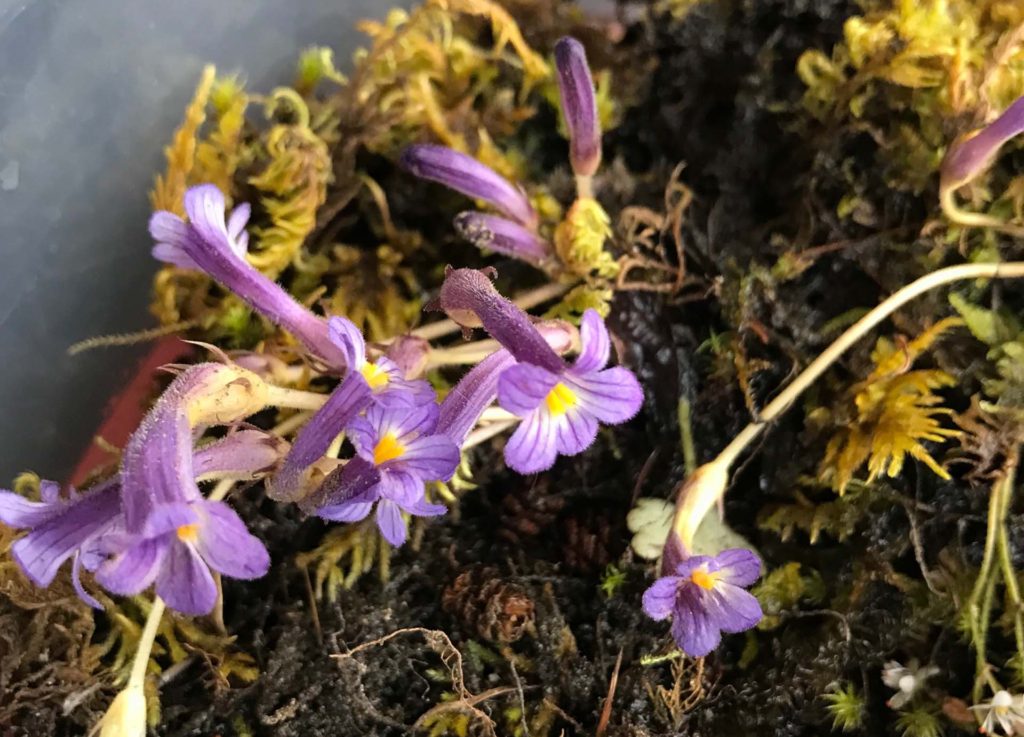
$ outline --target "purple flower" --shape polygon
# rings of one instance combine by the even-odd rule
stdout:
[[[553,253],[550,244],[531,230],[513,221],[501,217],[468,210],[456,216],[454,226],[461,236],[479,248],[491,250],[497,253],[538,265],[550,258]]]
[[[1024,96],[1012,103],[995,121],[984,127],[960,137],[949,148],[940,167],[940,189],[944,191],[955,189],[971,181],[989,166],[1002,146],[1008,141],[1024,131]]]
[[[329,332],[331,339],[344,356],[348,370],[360,376],[371,390],[374,403],[387,406],[394,405],[410,406],[436,401],[434,390],[426,380],[407,380],[398,364],[383,355],[373,362],[367,361],[365,340],[362,334],[351,321],[340,317],[332,317],[329,321]]]
[[[163,507],[150,523],[146,535],[141,535],[118,531],[99,537],[90,552],[103,561],[95,567],[96,580],[105,588],[116,594],[136,595],[155,583],[157,594],[173,609],[188,615],[204,615],[213,610],[219,591],[210,569],[232,578],[253,579],[263,576],[269,568],[269,555],[260,540],[249,533],[242,519],[224,502],[199,499]]]
[[[730,549],[713,556],[691,556],[677,565],[675,573],[658,579],[643,595],[643,609],[648,616],[658,621],[672,617],[672,636],[678,646],[690,657],[703,657],[716,648],[721,641],[721,632],[738,633],[754,627],[762,618],[762,610],[756,598],[744,589],[756,581],[760,574],[761,564],[755,554],[745,549]]]
[[[635,376],[623,367],[605,368],[610,355],[610,340],[604,323],[595,310],[586,310],[581,321],[581,352],[573,365],[556,372],[530,363],[520,363],[505,370],[499,381],[498,390],[499,405],[523,419],[505,446],[505,461],[512,469],[524,474],[550,469],[558,455],[576,455],[591,445],[596,438],[598,423],[619,424],[632,418],[639,410],[643,400],[643,393]]]
[[[487,202],[505,215],[532,230],[537,227],[538,217],[522,189],[510,183],[499,174],[470,156],[440,145],[418,144],[407,147],[401,156],[400,165],[415,176],[442,184],[469,197]]]
[[[304,497],[317,487],[322,475],[317,475],[316,464],[324,455],[336,437],[362,412],[372,403],[372,392],[359,373],[350,373],[329,396],[326,402],[301,429],[279,472],[267,481],[266,489],[269,497],[277,501],[298,502],[303,506],[316,505],[316,501],[305,501]]]
[[[433,404],[415,408],[372,405],[365,416],[350,422],[348,433],[358,455],[324,484],[325,502],[315,513],[328,520],[351,522],[365,518],[376,504],[376,520],[382,534],[389,543],[399,547],[406,539],[408,533],[402,511],[417,516],[437,516],[445,513],[445,506],[427,503],[424,498],[426,482],[449,479],[460,461],[459,449],[447,436],[434,433],[437,421],[437,407]]]
[[[242,299],[272,322],[294,334],[310,351],[333,369],[344,368],[343,358],[328,336],[326,322],[309,311],[282,288],[250,265],[246,260],[248,237],[244,230],[251,211],[248,204],[240,204],[225,222],[225,201],[223,193],[214,185],[205,184],[193,187],[186,191],[184,202],[189,222],[168,211],[157,211],[150,219],[149,230],[156,243],[152,250],[153,256],[159,260],[185,268],[201,270]]]
[[[121,498],[121,478],[117,476],[81,494],[70,488],[67,497],[61,497],[58,484],[49,480],[41,483],[41,502],[32,502],[13,492],[0,490],[0,522],[16,529],[27,529],[29,533],[14,542],[11,548],[12,557],[36,586],[48,587],[62,564],[73,558],[72,580],[78,595],[88,604],[100,609],[100,604],[83,589],[80,579],[80,569],[95,570],[105,558],[97,549],[98,541],[114,530],[124,531]],[[196,476],[213,475],[237,478],[253,478],[276,464],[287,444],[275,437],[256,430],[243,430],[207,445],[195,452],[192,464]]]
[[[0,489],[0,522],[15,529],[28,529],[30,533],[15,541],[11,547],[12,557],[33,584],[42,588],[49,586],[61,566],[73,557],[72,580],[76,591],[81,599],[95,608],[101,608],[99,602],[85,591],[80,579],[83,547],[114,526],[120,512],[120,486],[116,478],[101,484],[95,489],[80,495],[72,488],[66,498],[61,497],[58,484],[51,481],[41,482],[41,502],[32,502],[13,492]]]
[[[562,108],[570,139],[570,159],[574,172],[580,176],[593,176],[601,162],[601,137],[594,92],[594,86],[584,47],[575,38],[563,37],[555,45],[555,61]]]

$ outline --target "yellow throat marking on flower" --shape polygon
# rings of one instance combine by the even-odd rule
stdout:
[[[176,531],[176,535],[181,542],[192,543],[198,539],[198,525],[193,523],[179,526]]]
[[[386,433],[378,440],[373,452],[373,458],[375,465],[379,465],[385,462],[399,458],[405,453],[405,447],[397,441],[396,437],[391,433]]]
[[[375,363],[365,362],[360,370],[360,372],[372,390],[376,391],[387,386],[389,382],[389,377],[386,371]]]
[[[545,399],[545,404],[548,411],[551,415],[558,416],[564,415],[567,411],[578,403],[578,399],[575,393],[561,382],[559,382],[550,390]]]
[[[714,588],[717,575],[716,573],[710,573],[702,568],[698,568],[691,573],[691,582],[706,590],[710,590]]]

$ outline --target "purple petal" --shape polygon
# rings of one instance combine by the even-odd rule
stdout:
[[[166,603],[168,607],[183,614],[195,616],[205,615],[213,610],[218,594],[217,586],[207,564],[203,561],[198,552],[190,545],[175,541],[170,547],[156,581],[156,592]]]
[[[380,497],[394,502],[403,508],[410,505],[423,498],[425,491],[425,485],[423,479],[417,475],[400,470],[390,470],[382,473],[381,482],[378,488]]]
[[[219,188],[211,184],[203,184],[189,188],[184,195],[184,205],[191,226],[203,240],[229,250],[238,257],[238,250],[231,241],[225,221],[225,210],[226,204],[224,196]]]
[[[129,538],[121,542],[116,543],[121,549],[109,558],[96,569],[95,577],[102,587],[111,592],[120,595],[135,595],[149,587],[156,578],[171,546],[170,536],[150,539]]]
[[[570,408],[562,415],[551,419],[556,431],[556,449],[559,454],[570,456],[580,453],[593,444],[597,436],[598,424],[592,415],[586,412],[582,412],[574,408]]]
[[[646,590],[642,598],[643,611],[654,620],[663,620],[671,616],[674,610],[680,583],[680,578],[673,576],[667,576],[659,579]]]
[[[1003,144],[1024,131],[1024,97],[1020,97],[1012,104],[993,122],[972,134],[959,138],[950,146],[940,167],[942,188],[956,188],[970,181],[988,166],[995,157]]]
[[[373,502],[364,502],[351,501],[320,508],[317,512],[317,516],[327,520],[341,522],[355,522],[366,518],[369,514],[373,506]]]
[[[598,371],[607,365],[610,354],[610,337],[604,321],[594,309],[587,309],[583,314],[580,325],[581,352],[574,364],[574,372],[582,374]]]
[[[477,247],[534,264],[539,264],[552,256],[552,246],[532,230],[525,227],[516,222],[501,217],[468,210],[457,215],[454,221],[455,228],[462,237]]]
[[[759,578],[761,571],[761,563],[757,556],[751,551],[743,548],[736,548],[723,551],[714,557],[718,567],[718,579],[731,585],[746,587],[751,585]]]
[[[433,504],[421,499],[411,504],[401,505],[403,510],[412,515],[420,517],[444,516],[448,511],[446,506],[441,504]]]
[[[179,528],[197,523],[200,519],[196,507],[202,502],[198,499],[196,502],[163,504],[155,507],[147,519],[144,531],[146,538],[176,532]]]
[[[400,157],[400,165],[415,176],[437,182],[469,197],[487,202],[503,213],[527,227],[536,228],[537,216],[523,191],[506,180],[497,173],[472,157],[449,148],[437,145],[421,144],[407,147]]]
[[[182,219],[173,213],[166,211],[157,211],[150,217],[149,226],[149,233],[156,242],[152,250],[152,254],[155,259],[186,269],[198,269],[197,265],[187,251],[190,235],[189,229]]]
[[[361,332],[351,321],[341,317],[331,317],[328,321],[328,327],[330,339],[341,351],[345,358],[346,364],[350,371],[359,371],[366,362],[365,340]]]
[[[241,519],[231,507],[222,501],[202,503],[199,534],[194,544],[195,548],[210,567],[226,576],[238,579],[251,580],[265,575],[270,565],[269,554],[261,541],[250,533]]]
[[[393,546],[398,547],[402,545],[407,538],[407,527],[400,509],[397,504],[389,500],[382,499],[377,505],[376,518],[377,524],[383,537]]]
[[[402,457],[394,462],[396,465],[426,481],[449,480],[460,463],[460,450],[448,437],[441,435],[420,436],[405,445],[405,452]]]
[[[717,581],[715,587],[704,596],[704,602],[708,613],[718,628],[727,633],[738,633],[752,628],[762,619],[763,615],[759,602],[752,594],[737,586]]]
[[[601,160],[601,135],[598,121],[593,82],[583,46],[575,38],[565,37],[558,41],[555,47],[555,59],[562,109],[570,137],[570,158],[575,174],[589,176],[596,172]]]
[[[562,380],[576,395],[579,408],[592,414],[601,422],[607,424],[617,424],[627,421],[636,415],[643,403],[643,392],[634,374],[624,367],[614,367],[593,373],[577,374],[573,370]]]
[[[300,508],[307,513],[320,515],[323,510],[329,510],[350,503],[368,503],[378,499],[381,472],[372,462],[357,456],[350,460],[343,466],[332,471],[323,481],[317,490],[307,497],[299,501]]]
[[[677,606],[674,613],[671,631],[676,644],[690,657],[704,657],[719,645],[721,638],[719,627],[706,610],[697,602],[696,598],[681,593],[677,601]]]
[[[79,550],[88,540],[113,524],[119,512],[119,486],[115,483],[108,483],[63,506],[58,513],[43,521],[26,535],[12,543],[11,555],[28,577],[36,586],[45,587],[51,583],[61,565]]]
[[[388,347],[385,355],[399,367],[404,378],[413,379],[423,375],[431,348],[429,342],[421,338],[411,335],[397,336]]]
[[[542,404],[550,392],[560,380],[559,376],[543,368],[526,363],[520,363],[505,370],[501,375],[498,382],[498,400],[502,408],[520,417],[525,417],[539,408],[544,411]]]
[[[251,215],[251,207],[249,203],[245,202],[235,207],[230,216],[227,223],[227,233],[230,239],[240,246],[237,252],[239,256],[244,256],[247,250],[248,236],[245,231],[245,227]]]
[[[358,455],[366,461],[373,462],[374,450],[379,438],[377,429],[364,417],[356,417],[349,422],[346,428],[346,436],[353,445]]]
[[[238,431],[196,450],[194,454],[194,472],[197,478],[210,474],[215,474],[243,480],[251,480],[271,470],[279,464],[289,449],[289,444],[278,436],[260,430],[248,429]]]
[[[16,493],[5,490],[0,490],[0,522],[10,527],[17,529],[34,528],[60,513],[62,506],[58,503],[33,502]]]
[[[528,474],[547,470],[553,465],[557,455],[556,448],[557,439],[550,415],[545,411],[539,410],[530,414],[516,429],[506,444],[504,452],[506,463],[510,468],[521,474]]]

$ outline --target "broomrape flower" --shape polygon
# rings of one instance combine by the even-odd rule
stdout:
[[[896,661],[885,662],[882,673],[883,683],[890,688],[896,689],[896,693],[886,702],[891,709],[899,709],[911,701],[916,694],[925,686],[927,680],[939,672],[939,668],[932,665],[921,667],[918,660],[914,658],[905,666]]]
[[[1024,701],[1021,696],[1015,696],[1004,690],[999,690],[993,694],[992,698],[989,702],[968,707],[973,711],[977,712],[983,721],[979,731],[984,734],[992,734],[997,724],[1005,735],[1016,734],[1018,729],[1024,728]]]
[[[512,354],[518,363],[505,369],[498,382],[499,405],[523,420],[505,446],[505,460],[509,467],[520,473],[533,473],[551,468],[558,454],[575,456],[595,441],[599,423],[618,424],[627,421],[638,412],[644,395],[635,376],[623,367],[605,368],[610,356],[610,339],[603,321],[595,310],[588,310],[582,318],[580,330],[581,352],[573,365],[567,365],[550,346],[525,313],[497,292],[485,274],[469,268],[449,271],[441,292],[439,305],[455,321],[466,328],[480,324]]]
[[[11,491],[0,490],[0,522],[12,528],[29,531],[11,545],[12,557],[33,584],[42,588],[49,587],[63,563],[72,558],[72,582],[80,598],[91,606],[101,608],[99,602],[84,590],[80,578],[81,569],[95,571],[106,560],[99,543],[104,536],[124,529],[121,480],[119,475],[82,494],[71,488],[66,496],[61,496],[58,483],[43,480],[40,490],[41,501],[33,502]],[[244,430],[196,450],[193,461],[195,477],[252,478],[274,466],[283,454],[286,443],[261,431]]]
[[[415,176],[439,183],[471,198],[484,201],[512,220],[530,230],[535,230],[539,219],[524,191],[473,157],[444,146],[431,144],[416,144],[405,148],[400,159],[400,165]]]
[[[376,505],[376,522],[384,538],[393,545],[400,546],[407,539],[407,528],[402,512],[417,516],[439,516],[447,511],[443,505],[429,504],[424,498],[426,482],[449,479],[460,461],[460,452],[455,443],[445,435],[435,434],[438,412],[436,404],[429,404],[416,408],[371,406],[364,417],[353,420],[348,427],[348,434],[358,455],[327,479],[318,495],[326,500],[316,511],[317,516],[334,521],[354,522],[366,518]]]
[[[461,236],[479,248],[488,250],[537,265],[541,264],[552,256],[552,246],[532,230],[516,222],[498,216],[472,211],[459,213],[454,220],[454,227]]]
[[[1024,131],[1024,97],[1021,97],[1008,107],[996,120],[985,126],[958,138],[949,148],[940,167],[940,190],[947,191],[959,188],[975,179],[992,163],[1002,146],[1007,142]]]
[[[673,574],[658,579],[643,595],[643,609],[648,616],[656,620],[672,619],[672,636],[679,648],[691,657],[704,657],[719,645],[722,632],[737,633],[753,628],[762,618],[762,610],[756,598],[744,589],[754,583],[760,574],[761,565],[756,555],[749,550],[738,548],[724,551],[715,556],[692,556],[678,564]]]
[[[581,43],[572,37],[564,37],[557,42],[555,48],[555,62],[562,109],[570,139],[570,160],[573,170],[578,176],[589,177],[595,173],[602,159],[600,126],[598,120],[593,81],[587,60],[585,50]]]
[[[294,334],[309,351],[334,369],[344,368],[344,358],[328,335],[326,322],[298,302],[279,285],[251,266],[246,259],[248,236],[244,229],[250,215],[250,206],[246,203],[239,204],[225,221],[225,199],[223,193],[211,183],[192,187],[185,192],[184,203],[189,222],[168,211],[159,211],[153,214],[149,223],[149,231],[156,243],[151,252],[155,259],[184,268],[203,271],[225,288],[239,296],[270,321]]]

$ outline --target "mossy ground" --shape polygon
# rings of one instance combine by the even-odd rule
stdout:
[[[916,657],[942,666],[924,700],[934,711],[971,691],[974,657],[957,627],[958,585],[981,560],[988,489],[957,475],[944,481],[916,463],[869,491],[849,493],[814,543],[797,520],[787,536],[764,521],[786,504],[815,508],[837,497],[815,479],[830,436],[807,419],[816,407],[839,407],[849,387],[871,372],[871,344],[860,345],[805,402],[779,421],[735,478],[724,507],[729,524],[757,547],[770,570],[795,562],[821,582],[815,596],[786,602],[770,630],[730,637],[702,666],[677,660],[645,665],[641,659],[671,652],[666,626],[646,620],[638,604],[653,569],[630,552],[625,516],[637,496],[669,498],[684,475],[677,410],[680,397],[690,402],[699,460],[709,460],[783,382],[827,344],[836,316],[865,307],[921,273],[936,243],[918,235],[936,210],[934,188],[914,191],[888,187],[870,133],[819,122],[801,107],[806,88],[794,72],[802,52],[834,47],[856,6],[842,0],[722,0],[698,4],[679,21],[624,6],[624,35],[617,45],[560,9],[510,6],[533,48],[546,48],[568,29],[592,40],[595,66],[614,62],[613,82],[633,95],[619,125],[606,138],[605,167],[595,187],[615,223],[627,205],[664,211],[664,188],[677,162],[687,163],[681,179],[694,193],[682,227],[688,275],[698,287],[684,299],[643,291],[622,291],[614,298],[610,321],[621,361],[636,371],[648,395],[641,416],[624,427],[602,433],[595,448],[535,478],[505,471],[498,443],[472,453],[474,490],[464,493],[456,512],[431,524],[391,558],[388,582],[369,574],[331,600],[315,601],[294,555],[320,545],[327,526],[264,500],[258,487],[238,496],[243,516],[271,551],[275,566],[261,582],[226,584],[224,623],[261,671],[250,685],[218,683],[204,657],[194,657],[162,685],[160,735],[324,736],[405,734],[418,719],[425,733],[486,733],[485,713],[499,735],[804,735],[826,735],[833,725],[824,695],[851,682],[866,700],[862,734],[896,734],[879,675],[883,661]],[[339,148],[333,163],[368,172],[384,187],[397,228],[418,234],[404,261],[423,297],[437,285],[444,263],[481,264],[478,253],[456,242],[448,224],[461,203],[403,175],[386,155]],[[486,640],[466,612],[444,610],[441,594],[470,566],[521,590],[535,604],[534,629],[512,644]],[[965,411],[984,371],[984,348],[962,330],[944,339],[927,360],[957,377],[957,387],[941,392],[946,406]],[[64,717],[57,693],[71,691],[76,678],[57,679],[37,706],[8,714],[8,734],[77,734],[87,720],[80,711]],[[508,139],[530,143],[535,169],[553,171],[545,183],[557,198],[572,187],[550,110],[530,119]],[[329,236],[372,255],[366,273],[377,273],[379,227],[345,217],[318,220],[309,242],[326,244]],[[339,659],[351,649],[406,627],[444,631],[461,654],[462,704],[446,712],[436,707],[459,693],[451,652],[413,632]],[[944,294],[919,299],[893,320],[894,332],[914,336],[950,311]],[[498,261],[501,286],[519,288],[537,283],[524,267]],[[1010,659],[1014,643],[997,624],[990,635],[990,662]],[[327,191],[325,211],[338,213],[352,196],[340,181]],[[809,248],[816,252],[805,268],[780,275],[780,260]],[[836,210],[855,184],[864,218],[840,217]],[[0,597],[0,620],[20,630],[27,615]],[[1015,565],[1022,556],[1022,517],[1011,513],[1010,532]],[[623,659],[606,724],[601,713],[619,653]],[[21,663],[9,691],[36,688]],[[12,635],[0,656],[13,664],[22,646]],[[66,615],[60,603],[44,615],[54,628]],[[61,659],[60,649],[32,656]]]

